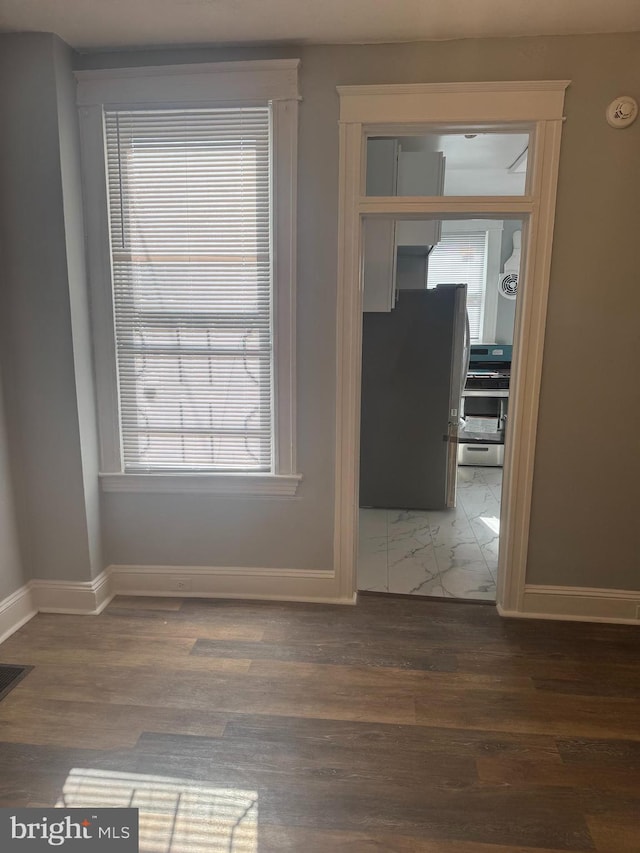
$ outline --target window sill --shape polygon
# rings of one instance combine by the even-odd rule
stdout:
[[[131,492],[142,493],[230,495],[251,496],[295,496],[303,475],[297,474],[288,475],[258,474],[164,473],[100,473],[101,490],[105,492]]]

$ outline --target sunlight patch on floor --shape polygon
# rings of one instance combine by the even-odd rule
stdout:
[[[67,808],[129,807],[139,809],[139,853],[246,853],[258,853],[258,792],[231,788],[216,788],[196,781],[158,776],[91,769],[73,768],[65,781],[57,806]]]
[[[492,516],[479,516],[480,520],[496,535],[499,535],[500,531],[500,519],[496,517]]]

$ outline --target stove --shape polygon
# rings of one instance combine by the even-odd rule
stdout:
[[[504,435],[507,418],[512,350],[512,345],[471,344],[469,366],[461,403],[461,427],[459,432],[458,463],[464,465],[502,466],[504,457]]]
[[[500,371],[494,370],[483,370],[470,368],[468,372],[465,386],[465,390],[489,389],[492,390],[505,388],[509,389],[510,369]]]

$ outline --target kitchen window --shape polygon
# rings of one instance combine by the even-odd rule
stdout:
[[[498,220],[469,222],[459,221],[443,221],[441,239],[429,254],[427,272],[427,287],[431,288],[444,283],[465,283],[467,287],[467,311],[472,342],[486,342],[495,340],[497,309],[497,279],[500,267],[500,254],[503,223]]]
[[[110,491],[185,491],[258,494],[294,494],[301,478],[295,467],[294,377],[295,169],[297,118],[297,62],[221,63],[211,66],[181,66],[111,77],[107,71],[78,73],[94,320],[103,489]],[[253,81],[256,97],[248,98]],[[167,89],[183,97],[167,97]]]
[[[472,233],[443,234],[440,241],[430,253],[428,263],[427,286],[430,288],[442,284],[466,283],[467,287],[467,314],[469,319],[470,335],[472,342],[482,340],[486,286],[487,231]]]

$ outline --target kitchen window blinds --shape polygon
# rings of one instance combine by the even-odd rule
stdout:
[[[157,471],[270,472],[273,466],[271,225],[270,220],[270,113],[268,107],[105,112],[114,310],[122,450],[125,472]]]
[[[443,234],[440,241],[434,248],[428,257],[427,287],[432,288],[439,284],[460,283],[467,283],[467,312],[469,318],[471,341],[483,340],[484,309],[487,273],[486,269],[487,255],[487,231],[476,232]]]

